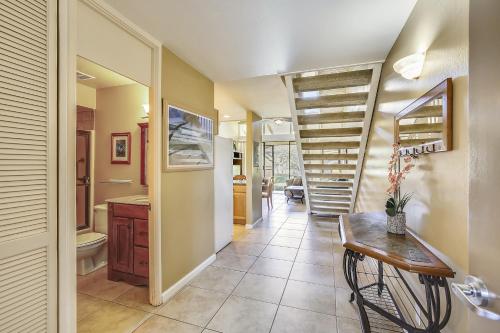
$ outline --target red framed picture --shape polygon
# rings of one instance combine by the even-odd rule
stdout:
[[[131,158],[130,159],[131,153],[131,132],[125,132],[121,133],[111,133],[111,164],[130,164]]]

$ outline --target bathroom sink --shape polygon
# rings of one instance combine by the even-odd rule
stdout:
[[[133,200],[136,202],[139,203],[149,203],[149,198],[138,198]]]

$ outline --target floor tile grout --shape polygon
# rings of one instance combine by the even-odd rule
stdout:
[[[282,303],[290,281],[296,281],[322,287],[332,288],[336,299],[337,289],[350,290],[336,284],[335,271],[340,267],[336,260],[336,247],[339,241],[335,234],[336,229],[322,224],[318,224],[314,222],[331,222],[318,220],[303,211],[288,212],[287,209],[299,209],[282,203],[266,214],[261,224],[253,229],[234,230],[233,242],[241,246],[241,252],[235,252],[233,248],[220,251],[217,256],[230,256],[253,257],[253,263],[244,269],[216,265],[212,264],[208,267],[236,272],[243,273],[235,285],[228,291],[216,290],[212,288],[192,285],[193,280],[172,297],[172,299],[178,295],[187,288],[194,288],[226,294],[223,301],[204,326],[194,324],[158,313],[158,310],[166,306],[169,302],[158,307],[152,312],[143,310],[139,306],[127,305],[115,301],[132,289],[128,289],[111,300],[103,300],[89,294],[83,294],[107,302],[144,312],[147,316],[132,329],[133,332],[138,329],[154,316],[158,316],[182,323],[196,326],[205,331],[227,303],[231,297],[235,297],[274,305],[276,309],[270,322],[269,333],[275,328],[278,313],[281,307],[286,307],[312,313],[333,317],[338,331],[339,318],[357,321],[352,317],[338,315],[337,301],[334,302],[335,315],[294,305],[286,305]],[[235,292],[245,279],[251,275],[285,280],[282,292],[277,303],[247,296],[236,295]],[[322,271],[333,271],[333,285],[324,284],[315,282],[291,279],[292,274],[297,264],[323,267]],[[290,263],[290,268],[287,277],[266,274],[266,265],[263,272],[251,272],[260,262],[261,258],[269,260],[277,260],[286,263]],[[267,256],[262,255],[270,246],[295,250],[292,260]],[[315,252],[306,252],[301,262],[297,260],[301,251],[315,251],[332,257],[332,264],[322,264],[326,259],[314,259]],[[276,237],[283,239],[300,239],[298,247],[294,247],[271,244]],[[315,241],[326,244],[323,250],[323,244],[318,245],[320,249],[301,247],[314,245]],[[281,230],[293,231],[292,236],[280,234]],[[258,235],[253,237],[258,241],[244,239],[249,235]],[[286,228],[292,224],[302,230]],[[256,247],[257,251],[252,254],[247,254],[246,251],[253,251]],[[303,219],[307,223],[292,223]],[[332,249],[328,248],[329,242],[333,244]],[[260,237],[268,240],[263,242]],[[301,233],[301,238],[296,236]],[[272,270],[273,261],[270,265]],[[231,277],[232,281],[237,280]],[[210,329],[217,332],[221,331]]]

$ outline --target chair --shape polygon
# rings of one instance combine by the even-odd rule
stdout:
[[[274,187],[274,177],[270,177],[269,179],[265,179],[263,180],[262,193],[262,197],[267,199],[267,202],[268,210],[273,207],[272,196],[273,191]]]
[[[302,189],[291,189],[288,187],[293,186],[303,186],[302,179],[301,177],[295,177],[286,181],[286,185],[284,189],[284,193],[287,198],[287,204],[289,201],[289,199],[296,199],[301,201],[301,203],[304,203],[303,198],[304,200],[304,190]]]

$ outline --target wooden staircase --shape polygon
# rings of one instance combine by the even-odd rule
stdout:
[[[381,69],[381,63],[371,64],[291,74],[284,77],[284,81],[287,88],[302,174],[308,212],[321,215],[335,216],[353,211],[364,155]]]

